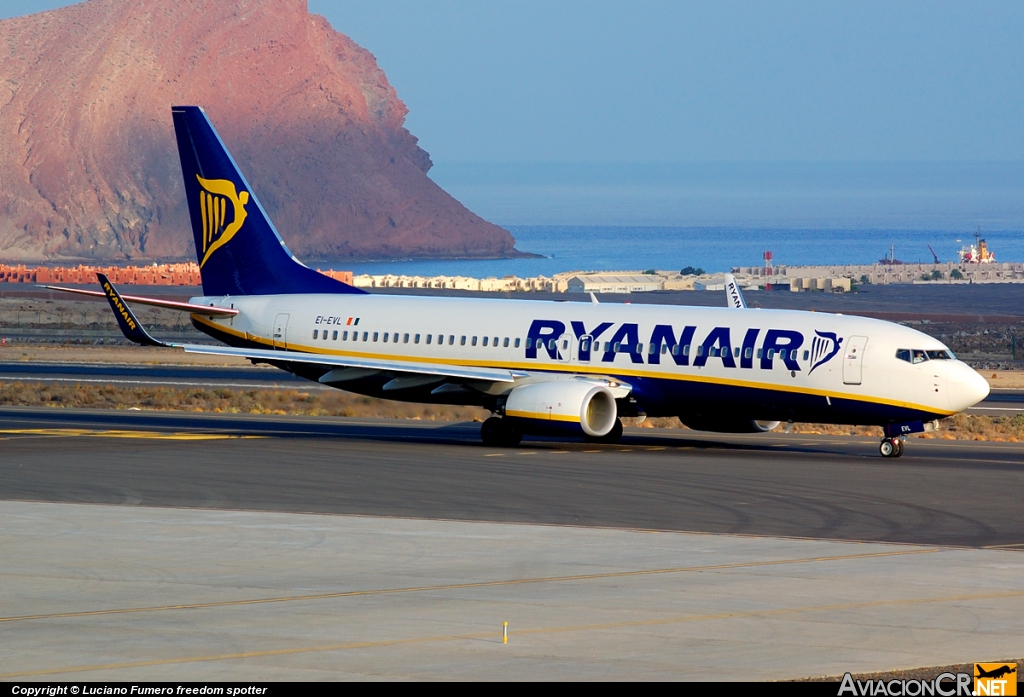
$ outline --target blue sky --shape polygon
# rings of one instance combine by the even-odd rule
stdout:
[[[384,0],[311,0],[310,7],[373,52],[410,108],[409,127],[438,159],[449,161],[903,161],[1024,159],[1024,2],[728,2],[631,1],[399,2]]]
[[[409,108],[408,126],[438,162],[529,162],[964,161],[1024,160],[1024,2],[785,2],[574,1],[398,0],[310,0],[310,10],[325,15],[333,26],[373,52]],[[0,16],[24,14],[67,4],[58,0],[3,0]]]

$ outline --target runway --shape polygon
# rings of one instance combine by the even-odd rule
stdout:
[[[984,401],[975,406],[968,409],[967,413],[974,415],[1003,416],[1013,416],[1024,413],[1024,389],[994,389]]]
[[[620,446],[595,446],[576,441],[530,440],[513,449],[487,448],[478,441],[478,424],[298,417],[264,417],[95,410],[0,408],[0,497],[7,500],[90,503],[406,517],[443,520],[512,522],[983,547],[1024,547],[1024,452],[1019,444],[911,439],[899,461],[880,458],[875,439],[777,434],[730,436],[670,430],[628,429]]]

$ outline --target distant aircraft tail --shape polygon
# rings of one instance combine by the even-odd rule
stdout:
[[[742,309],[747,307],[741,291],[734,276],[730,274],[725,274],[724,277],[728,306],[737,309]]]
[[[312,293],[360,293],[364,291],[323,275],[303,265],[291,254],[203,110],[196,106],[174,106],[172,112],[194,239],[204,292],[207,296]]]

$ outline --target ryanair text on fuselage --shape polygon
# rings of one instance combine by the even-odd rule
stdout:
[[[730,327],[722,326],[699,332],[697,326],[687,325],[678,330],[670,324],[656,324],[647,342],[641,342],[641,331],[638,323],[601,322],[589,328],[581,321],[570,321],[574,338],[579,342],[579,361],[595,360],[605,363],[614,363],[618,355],[625,354],[632,363],[657,365],[669,360],[680,366],[703,367],[713,358],[727,368],[772,370],[776,360],[781,360],[790,371],[801,371],[797,355],[806,343],[803,333],[794,329],[749,328],[734,337]],[[559,340],[566,332],[566,324],[560,320],[540,319],[532,321],[526,340],[525,356],[528,360],[546,356],[553,360],[565,360],[559,349]],[[804,349],[811,364],[810,372],[832,359],[840,350],[843,340],[832,332],[816,331],[812,349]]]

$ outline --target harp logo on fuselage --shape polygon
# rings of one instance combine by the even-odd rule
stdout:
[[[241,228],[248,214],[245,208],[250,199],[248,191],[236,192],[235,184],[229,180],[219,179],[205,179],[197,175],[197,179],[201,187],[199,194],[200,211],[202,220],[202,258],[200,264],[201,269],[213,252],[228,243]],[[232,221],[228,222],[228,210],[230,204]]]
[[[823,332],[815,330],[816,335],[812,340],[810,355],[811,367],[809,373],[811,373],[818,367],[826,363],[834,357],[840,350],[842,339],[832,332]]]
[[[809,348],[800,352],[806,341],[803,333],[797,330],[748,328],[741,335],[729,327],[715,327],[708,331],[699,331],[697,326],[685,326],[679,332],[672,325],[656,325],[643,342],[638,324],[603,322],[588,328],[583,322],[571,321],[568,326],[560,320],[534,320],[529,329],[525,349],[525,359],[567,360],[573,357],[581,362],[614,363],[620,355],[625,355],[632,364],[669,364],[699,367],[711,364],[736,369],[772,369],[777,361],[782,362],[787,370],[802,371],[801,362],[812,371],[827,363],[838,354],[842,339],[834,333],[816,331]]]

